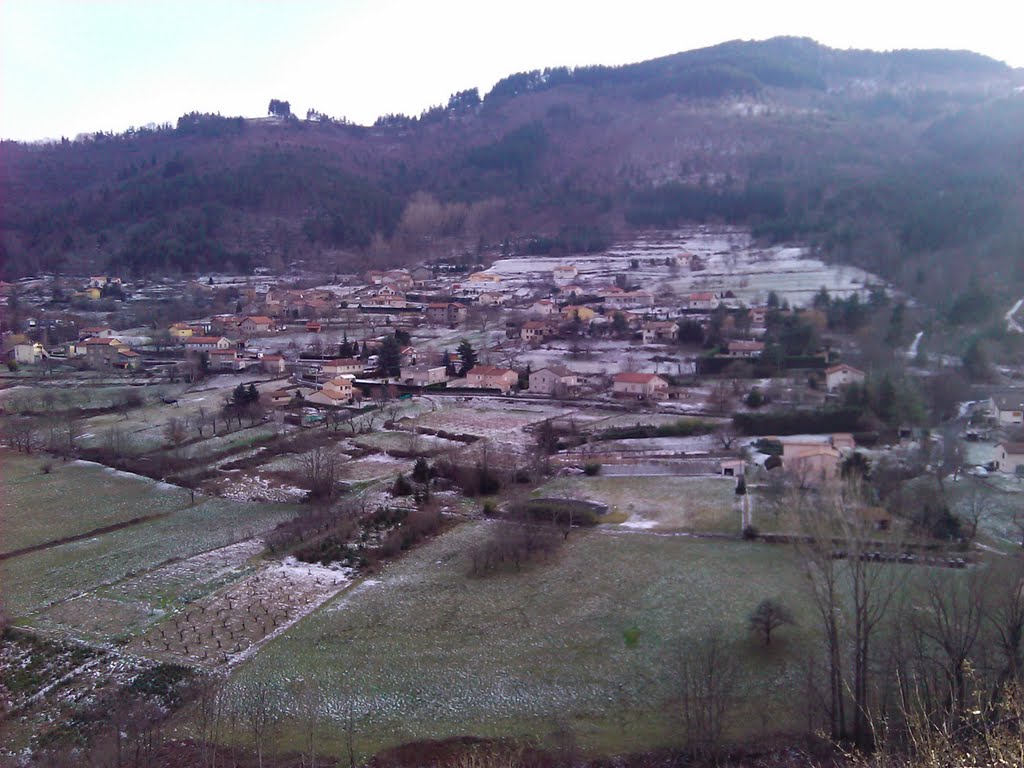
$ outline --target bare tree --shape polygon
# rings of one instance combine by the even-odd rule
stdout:
[[[722,742],[734,704],[739,671],[738,655],[725,643],[722,628],[715,628],[694,644],[679,648],[679,690],[680,712],[687,750],[696,757],[715,757],[722,748]]]
[[[187,438],[187,426],[184,420],[177,417],[171,417],[166,424],[164,428],[164,438],[177,450]]]
[[[278,718],[275,706],[274,696],[270,684],[265,681],[257,681],[245,692],[248,694],[243,711],[243,719],[251,737],[253,746],[256,751],[259,768],[263,767],[263,750],[267,739],[277,722]]]
[[[777,600],[765,599],[755,608],[749,618],[750,629],[762,636],[766,646],[771,645],[771,633],[782,626],[795,624],[795,620],[790,610]]]
[[[336,453],[328,447],[318,446],[313,449],[301,455],[298,461],[304,482],[312,497],[316,499],[332,499],[336,492],[338,465],[338,458]]]

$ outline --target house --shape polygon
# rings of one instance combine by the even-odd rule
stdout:
[[[274,322],[271,318],[264,316],[249,316],[244,319],[239,326],[242,332],[248,335],[266,334],[271,332],[275,329]]]
[[[578,387],[578,375],[562,366],[550,366],[531,372],[529,379],[529,389],[531,393],[540,394],[556,395],[560,396],[567,394]]]
[[[341,375],[325,383],[322,390],[306,398],[308,402],[324,405],[337,406],[349,404],[353,400],[355,376],[350,375]]]
[[[729,342],[727,348],[727,356],[737,358],[750,358],[759,357],[762,353],[765,346],[763,342],[755,341],[735,340]]]
[[[556,329],[550,324],[544,321],[526,321],[520,329],[520,336],[522,340],[529,342],[538,342],[556,333]]]
[[[121,350],[128,350],[128,345],[115,338],[89,338],[84,343],[86,352],[85,356],[88,364],[93,368],[116,367],[126,359],[118,355]]]
[[[548,316],[554,314],[557,310],[556,304],[549,299],[541,299],[534,302],[528,310],[531,315]]]
[[[310,333],[320,333],[322,329],[321,323],[314,321],[308,321],[305,326],[306,331]]]
[[[269,395],[269,400],[271,405],[275,407],[280,407],[289,405],[295,396],[296,390],[282,389],[272,391]]]
[[[407,384],[415,386],[429,386],[444,383],[447,379],[445,366],[414,365],[400,367],[400,379],[403,384]]]
[[[852,435],[848,433],[837,433],[828,435],[796,435],[774,438],[783,445],[782,467],[801,479],[803,485],[816,485],[832,482],[839,477],[842,452],[852,450],[855,444]]]
[[[414,268],[410,271],[410,275],[415,285],[422,285],[434,279],[434,274],[431,268],[424,266],[419,266]]]
[[[651,321],[643,324],[642,329],[642,339],[644,344],[650,344],[658,342],[663,343],[667,343],[674,340],[677,332],[677,324],[673,321]]]
[[[452,326],[457,325],[465,320],[468,312],[467,307],[463,304],[448,302],[428,304],[426,310],[426,318],[430,324]]]
[[[214,371],[236,371],[241,370],[244,366],[244,361],[239,357],[236,349],[210,349],[208,353],[209,368]]]
[[[1024,442],[1004,442],[996,446],[994,462],[997,469],[1002,472],[1013,474],[1024,471]]]
[[[684,307],[689,310],[694,311],[711,311],[718,307],[720,302],[713,292],[698,292],[692,293],[684,300]]]
[[[553,268],[553,279],[556,285],[561,286],[571,284],[577,277],[580,272],[574,263],[569,265],[559,265]]]
[[[476,366],[467,373],[467,386],[485,389],[498,389],[504,394],[508,394],[513,387],[518,384],[518,375],[514,370],[492,366]]]
[[[179,323],[181,322],[172,324],[168,328],[168,332],[171,338],[174,340],[182,342],[194,335],[195,332],[192,327],[185,323]]]
[[[185,340],[185,348],[187,352],[199,352],[217,349],[223,350],[231,348],[233,346],[231,341],[225,337],[221,336],[197,336],[193,335]]]
[[[632,372],[617,373],[613,378],[613,396],[627,398],[654,400],[662,400],[667,398],[669,386],[667,382],[658,375]]]
[[[3,357],[7,360],[20,364],[36,364],[51,356],[41,343],[34,342],[19,334],[15,334],[5,339],[3,345]]]
[[[79,330],[79,339],[83,341],[90,338],[105,338],[107,339],[116,337],[116,331],[109,327],[105,326],[96,326],[92,327],[84,327]]]
[[[745,464],[744,460],[740,458],[722,459],[719,465],[719,474],[729,477],[740,477],[744,475]]]
[[[112,366],[126,370],[139,370],[142,366],[142,358],[140,354],[128,348],[121,348],[117,350],[117,356],[113,359]]]
[[[826,383],[826,388],[828,392],[835,392],[852,384],[863,384],[865,377],[864,372],[845,363],[843,363],[825,369]]]
[[[263,355],[260,359],[260,363],[263,370],[268,373],[282,374],[286,372],[286,360],[280,355]]]
[[[998,426],[1021,425],[1024,421],[1024,390],[1010,390],[1000,393],[996,393],[990,396],[990,414]]]
[[[636,292],[607,292],[603,294],[604,304],[608,309],[625,309],[649,306],[653,306],[654,302],[653,294],[646,292],[638,291]]]
[[[361,375],[364,370],[364,365],[359,359],[353,358],[343,358],[341,359],[334,359],[323,363],[321,367],[324,374],[332,378],[337,376],[346,375]]]

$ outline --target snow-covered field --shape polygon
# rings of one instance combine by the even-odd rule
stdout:
[[[550,281],[553,267],[567,263],[575,264],[579,271],[577,282],[611,284],[618,273],[649,290],[670,288],[680,294],[700,291],[732,291],[747,304],[762,303],[773,290],[793,304],[806,304],[823,285],[834,295],[842,296],[865,291],[867,285],[884,285],[881,279],[855,267],[827,264],[811,256],[806,248],[789,246],[758,247],[743,228],[693,227],[641,236],[630,242],[618,244],[604,253],[575,255],[564,259],[549,257],[518,257],[496,261],[487,272],[500,275],[504,284],[515,287]],[[703,270],[691,271],[686,261],[677,267],[666,266],[666,259],[673,261],[683,253],[696,255],[703,263]],[[635,269],[631,266],[634,259],[639,263]]]

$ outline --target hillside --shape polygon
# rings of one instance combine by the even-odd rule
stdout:
[[[805,39],[779,38],[761,42],[735,41],[623,67],[557,68],[508,76],[482,98],[472,89],[417,117],[386,115],[369,128],[317,116],[252,120],[195,114],[179,118],[177,125],[90,136],[48,145],[3,144],[0,220],[5,277],[42,271],[88,271],[107,267],[130,273],[319,264],[345,269],[467,252],[493,252],[500,246],[543,252],[597,250],[627,231],[704,220],[746,224],[769,240],[802,239],[819,246],[825,256],[858,264],[900,282],[916,295],[948,297],[949,281],[977,283],[1011,295],[1024,280],[1021,180],[1024,167],[1024,75],[974,53],[949,51],[838,51]]]

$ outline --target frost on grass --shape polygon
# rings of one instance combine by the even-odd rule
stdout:
[[[782,548],[749,549],[738,543],[650,535],[608,536],[595,532],[573,534],[557,559],[514,573],[483,579],[469,578],[465,550],[489,534],[490,522],[465,523],[386,568],[373,583],[360,584],[288,631],[239,668],[231,683],[243,695],[261,680],[283,693],[299,681],[315,681],[322,691],[325,710],[340,728],[349,702],[355,708],[360,737],[377,745],[387,744],[399,730],[403,739],[436,738],[474,731],[521,737],[530,722],[549,728],[552,718],[585,718],[606,735],[619,733],[622,718],[644,712],[668,739],[673,725],[662,721],[674,691],[668,670],[678,642],[697,636],[715,623],[725,623],[731,642],[746,643],[746,614],[765,593],[800,593],[800,572]],[[797,684],[810,639],[793,632],[792,656],[746,671],[745,689],[757,698]],[[633,626],[640,630],[640,642],[627,649],[622,633]],[[795,604],[802,626],[813,624],[810,606]],[[792,704],[780,699],[779,718],[790,717]]]

